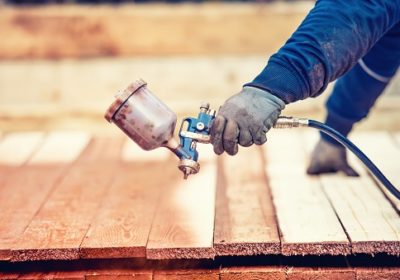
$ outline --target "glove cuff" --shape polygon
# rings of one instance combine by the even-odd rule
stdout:
[[[280,110],[283,110],[285,108],[285,104],[282,100],[271,93],[269,91],[263,90],[259,88],[251,86],[244,86],[242,92],[242,93],[247,94],[245,93],[250,93],[261,96],[264,98],[268,99],[271,103],[275,104]]]

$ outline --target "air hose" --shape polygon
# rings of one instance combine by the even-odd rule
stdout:
[[[368,169],[383,186],[392,194],[398,199],[400,200],[400,192],[385,176],[369,158],[355,145],[347,138],[340,133],[334,129],[320,122],[314,120],[310,120],[305,118],[300,118],[280,116],[273,128],[283,128],[306,127],[311,127],[319,130],[333,138],[345,147],[350,150],[353,154],[359,158]]]

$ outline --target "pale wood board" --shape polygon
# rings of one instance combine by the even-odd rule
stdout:
[[[399,162],[400,156],[400,148],[389,133],[381,131],[373,131],[369,132],[363,132],[355,133],[350,137],[353,141],[375,164],[381,171],[392,183],[396,188],[400,190],[400,166]],[[382,186],[381,188],[391,201],[398,211],[400,211],[400,201],[397,199]]]
[[[278,222],[281,233],[281,239],[282,255],[328,254],[333,255],[346,254],[350,254],[350,244],[334,211],[322,190],[318,179],[310,177],[305,174],[306,162],[306,156],[299,138],[300,136],[296,130],[286,131],[280,131],[274,130],[269,133],[269,140],[264,146],[266,158],[266,170],[277,215]]]
[[[55,131],[48,134],[46,141],[46,145],[42,145],[40,149],[33,155],[30,161],[32,163],[48,164],[57,163],[65,163],[72,162],[77,159],[80,154],[87,145],[90,139],[90,135],[84,132],[79,132]]]
[[[242,280],[246,279],[261,280],[286,280],[286,272],[284,267],[274,266],[245,266],[241,267],[237,267],[221,268],[220,273],[220,280]]]
[[[232,157],[224,154],[220,159],[220,170],[218,174],[218,178],[215,226],[214,237],[214,248],[217,255],[244,255],[277,254],[281,253],[279,234],[270,192],[267,186],[262,152],[258,146],[254,146],[247,148],[242,148],[236,156]]]
[[[109,186],[117,170],[117,164],[120,154],[120,150],[122,146],[122,140],[116,143],[108,140],[110,139],[97,139],[92,141],[71,169],[67,173],[65,177],[54,189],[16,244],[12,252],[12,261],[40,260],[55,259],[59,260],[79,258],[79,247],[99,206],[105,192]],[[95,162],[87,160],[93,158],[97,158]],[[97,151],[103,151],[103,153],[97,153]]]
[[[124,161],[133,162],[146,162],[151,161],[149,162],[158,161],[165,161],[170,156],[171,152],[165,148],[158,148],[150,151],[146,151],[142,149],[135,143],[131,139],[127,139],[124,144],[122,151],[122,158]]]
[[[15,133],[10,133],[3,136],[0,143],[0,164],[3,165],[19,166],[23,164],[31,157],[33,152],[37,149],[44,137],[44,133],[40,132],[13,132]]]
[[[5,173],[1,177],[0,198],[0,260],[7,260],[11,258],[11,251],[17,240],[24,231],[44,201],[51,190],[55,181],[62,175],[62,167],[58,166],[34,166],[26,165],[27,160],[42,146],[47,144],[47,137],[43,139],[43,133],[37,132],[30,132],[28,133],[13,133],[6,136],[0,144],[1,148],[0,158],[3,164],[11,164],[12,168],[2,166],[0,170]],[[12,159],[11,154],[15,153],[16,157]]]
[[[108,190],[101,207],[98,212],[80,248],[80,254],[82,258],[142,257],[146,257],[146,246],[153,218],[160,195],[163,195],[163,188],[168,186],[160,185],[160,176],[153,176],[162,171],[162,181],[168,182],[172,182],[175,177],[178,170],[175,165],[165,162],[139,163],[124,163],[119,170],[120,175]]]
[[[201,161],[201,168],[199,173],[191,176],[186,180],[182,179],[182,174],[177,170],[173,180],[161,185],[162,189],[162,194],[156,214],[153,221],[147,245],[147,258],[151,259],[190,258],[214,258],[213,241],[215,200],[216,184],[216,166],[214,157]]]
[[[348,152],[350,165],[359,173],[361,177],[348,177],[343,174],[339,174],[323,175],[319,176],[324,190],[351,241],[352,247],[352,253],[365,253],[369,254],[386,253],[396,255],[400,255],[400,218],[389,202],[379,189],[375,183],[363,169],[360,162],[358,161]],[[304,133],[304,145],[310,154],[312,149],[318,138],[317,134],[309,133]]]

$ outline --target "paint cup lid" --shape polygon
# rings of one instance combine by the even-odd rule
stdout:
[[[139,89],[147,84],[144,80],[140,79],[138,79],[130,84],[123,90],[118,92],[115,96],[116,99],[113,102],[109,107],[106,112],[104,116],[107,121],[111,123],[114,116],[118,111],[122,105],[126,102],[127,99]]]

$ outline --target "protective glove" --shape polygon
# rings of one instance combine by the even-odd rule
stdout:
[[[266,142],[266,132],[273,126],[281,112],[285,108],[285,103],[277,97],[268,92],[254,87],[246,86],[241,92],[229,98],[220,109],[215,119],[211,128],[211,143],[213,144],[214,152],[219,155],[225,151],[230,155],[235,155],[238,151],[238,144],[245,147],[255,144],[260,145]]]
[[[343,146],[334,145],[321,138],[315,147],[311,156],[311,161],[309,166],[306,172],[311,175],[316,175],[326,173],[332,173],[336,172],[341,171],[348,176],[356,177],[360,175],[349,165],[347,161],[346,150]]]

